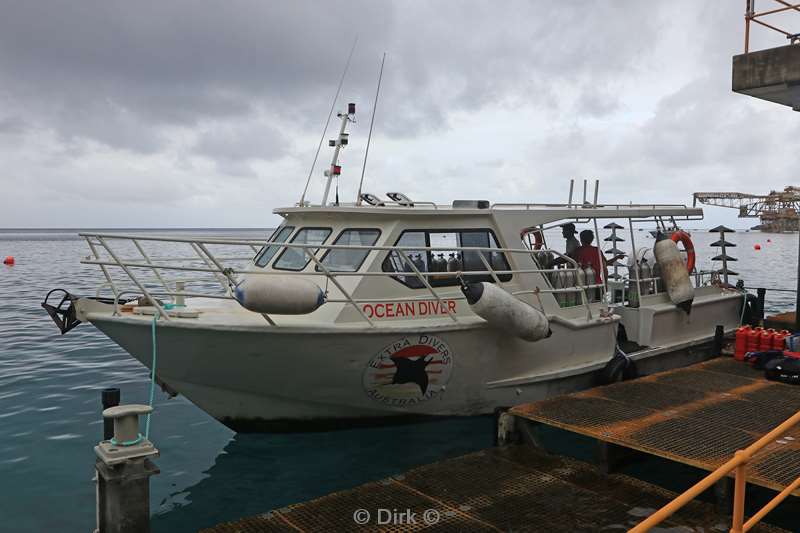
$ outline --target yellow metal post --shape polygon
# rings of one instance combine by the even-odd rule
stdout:
[[[735,484],[732,522],[731,533],[743,533],[744,512],[746,485],[746,460],[744,451],[740,450],[734,455],[742,461],[735,469]]]

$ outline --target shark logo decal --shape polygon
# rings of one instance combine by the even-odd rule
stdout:
[[[448,345],[438,337],[423,334],[417,336],[401,338],[381,350],[370,362],[363,375],[363,385],[366,392],[372,399],[389,405],[400,406],[412,405],[429,399],[443,393],[449,380],[453,364],[453,355]]]

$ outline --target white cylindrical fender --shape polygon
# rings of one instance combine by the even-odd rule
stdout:
[[[235,288],[234,295],[237,301],[248,310],[260,313],[294,315],[311,313],[320,307],[325,301],[324,293],[316,284],[308,280],[292,276],[278,276],[252,275],[244,278]]]
[[[659,231],[656,238],[656,243],[654,247],[654,253],[661,272],[661,277],[664,283],[664,287],[669,296],[672,303],[684,310],[687,314],[691,312],[691,307],[694,296],[694,288],[691,283],[688,270],[675,242]]]
[[[533,342],[551,336],[548,319],[542,312],[517,298],[491,283],[483,282],[463,282],[461,288],[473,312],[485,320],[492,326],[506,331],[524,340]]]

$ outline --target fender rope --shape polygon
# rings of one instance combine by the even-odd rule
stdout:
[[[153,406],[155,390],[156,368],[157,360],[157,340],[156,331],[157,321],[160,315],[159,311],[157,309],[153,319],[151,327],[152,347],[152,353],[151,376],[149,394],[149,401],[148,405],[151,407]],[[149,439],[149,433],[151,417],[151,413],[148,413],[146,417],[144,438]]]

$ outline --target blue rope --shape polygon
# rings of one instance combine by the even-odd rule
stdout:
[[[131,446],[137,444],[143,440],[144,437],[140,432],[137,437],[137,438],[127,441],[120,442],[113,438],[109,439],[112,445],[125,447],[126,446]]]
[[[157,359],[157,350],[156,329],[157,321],[159,317],[159,313],[157,310],[154,315],[151,327],[152,343],[152,354],[151,379],[149,397],[149,407],[153,406],[155,390],[156,367]],[[151,417],[151,413],[148,413],[146,418],[144,438],[149,439],[149,433]]]

